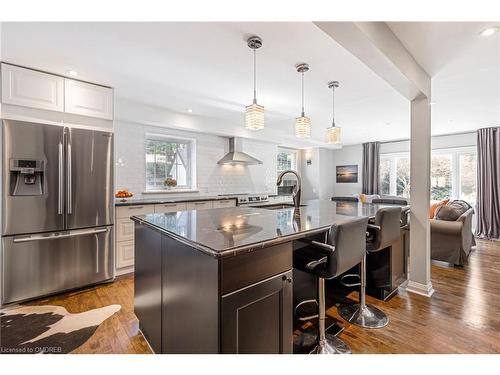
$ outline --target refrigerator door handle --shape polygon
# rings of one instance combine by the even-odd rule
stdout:
[[[34,235],[19,237],[14,237],[13,242],[16,243],[32,242],[34,241],[49,240],[65,238],[74,237],[91,234],[98,235],[96,234],[107,232],[109,228],[101,228],[99,229],[91,229],[79,230],[61,233],[55,233],[47,235]]]
[[[71,143],[68,143],[67,146],[67,203],[67,214],[72,214],[72,158],[71,147]]]
[[[62,142],[59,142],[58,147],[58,214],[61,215],[63,214],[63,204],[64,206],[63,195],[64,184],[63,173],[63,146]]]

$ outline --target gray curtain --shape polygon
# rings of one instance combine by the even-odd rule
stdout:
[[[363,194],[379,194],[379,175],[380,153],[380,143],[378,142],[363,143],[363,151],[362,184],[362,190]]]
[[[480,237],[491,239],[500,239],[500,127],[492,127],[477,130],[477,218],[476,235]]]

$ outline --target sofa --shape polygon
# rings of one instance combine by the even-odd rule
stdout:
[[[437,211],[434,219],[430,219],[431,245],[431,260],[444,262],[453,265],[461,266],[467,264],[470,251],[472,247],[476,245],[472,230],[472,218],[475,210],[469,206],[462,209],[463,212],[454,221],[440,215],[441,206]],[[447,203],[447,207],[459,201]]]

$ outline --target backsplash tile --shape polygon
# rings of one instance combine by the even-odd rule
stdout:
[[[218,165],[217,161],[224,156],[228,149],[228,138],[213,135],[190,132],[153,126],[149,126],[121,121],[116,121],[115,126],[115,190],[126,188],[134,193],[134,198],[148,198],[165,196],[172,197],[186,195],[186,193],[150,194],[144,195],[145,187],[145,134],[150,133],[161,134],[196,139],[197,189],[198,193],[189,193],[189,196],[196,195],[210,195],[240,193],[244,192],[276,194],[277,144],[243,139],[243,150],[262,161],[262,165],[243,166],[239,165]]]

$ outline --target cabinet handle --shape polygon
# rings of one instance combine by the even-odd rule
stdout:
[[[206,202],[196,202],[193,204],[198,205],[204,205],[208,203]]]
[[[164,204],[164,207],[174,207],[178,205],[175,203],[171,204]]]
[[[130,210],[135,209],[140,209],[145,207],[142,206],[137,206],[133,207],[129,207],[128,209]]]
[[[286,281],[290,283],[292,282],[292,278],[286,275],[283,275],[282,278],[283,281]]]

